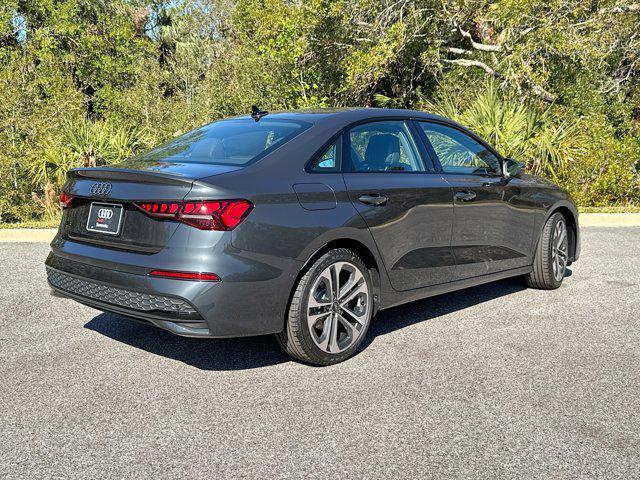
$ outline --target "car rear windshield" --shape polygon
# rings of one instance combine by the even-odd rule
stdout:
[[[137,159],[152,161],[172,161],[188,163],[206,163],[210,164],[243,166],[256,161],[309,128],[310,124],[296,121],[263,118],[258,123],[251,118],[239,118],[219,121],[187,133],[141,155]]]

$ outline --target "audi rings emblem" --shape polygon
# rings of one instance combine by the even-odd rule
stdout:
[[[100,208],[98,212],[98,218],[102,219],[107,220],[111,219],[113,216],[113,210],[106,208]]]
[[[95,195],[104,196],[108,195],[112,189],[112,185],[109,183],[95,183],[91,188],[91,194]]]

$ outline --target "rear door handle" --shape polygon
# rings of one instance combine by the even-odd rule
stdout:
[[[476,197],[476,193],[472,191],[460,191],[455,194],[455,198],[460,201],[466,202],[474,200]]]
[[[362,203],[367,205],[380,206],[385,205],[389,199],[385,195],[378,193],[373,193],[371,194],[366,194],[362,195],[357,199]]]

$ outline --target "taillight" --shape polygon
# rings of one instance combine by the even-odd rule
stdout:
[[[230,203],[220,212],[220,217],[223,223],[229,230],[234,228],[243,221],[253,208],[252,204],[246,201],[235,201]]]
[[[191,272],[167,271],[163,270],[154,270],[149,273],[149,275],[159,277],[178,279],[188,280],[205,281],[220,282],[221,280],[219,276],[215,274],[211,273]]]
[[[69,208],[75,199],[74,197],[64,192],[63,191],[60,195],[59,199],[60,205],[63,208]]]
[[[185,223],[204,230],[230,230],[234,227],[228,228],[221,220],[220,215],[226,206],[226,202],[204,202],[185,202],[178,214],[178,219]]]
[[[159,217],[175,217],[180,207],[180,203],[136,203],[135,205],[147,213],[152,216]]]
[[[134,205],[152,217],[168,219],[174,219],[203,230],[214,230],[225,231],[232,230],[244,220],[254,207],[248,200],[218,200],[213,201],[161,202],[147,202],[135,203]]]

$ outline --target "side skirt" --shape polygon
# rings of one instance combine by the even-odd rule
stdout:
[[[386,297],[391,300],[389,303],[385,302],[380,308],[381,310],[418,300],[447,293],[504,279],[528,274],[533,270],[532,266],[526,266],[504,271],[455,281],[414,290],[402,292],[387,292]]]

